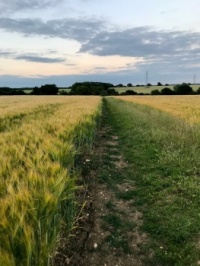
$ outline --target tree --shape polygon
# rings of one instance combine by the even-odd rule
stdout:
[[[131,90],[126,90],[124,94],[125,95],[136,95],[137,93],[135,91]]]
[[[185,95],[192,94],[193,92],[192,86],[191,88],[188,84],[184,83],[183,84],[177,85],[174,86],[174,90],[175,94],[181,95]]]
[[[200,87],[199,87],[196,92],[196,94],[200,94]]]
[[[124,87],[123,84],[119,83],[121,84],[116,85],[116,87]]]
[[[91,89],[89,89],[91,88],[84,85],[81,85],[76,88],[76,93],[79,95],[91,95],[92,93]]]
[[[114,90],[116,89],[110,88],[107,90],[108,95],[118,95],[119,94],[118,91]]]
[[[29,94],[36,95],[57,95],[58,91],[58,89],[55,84],[47,84],[40,87],[41,88],[35,87],[34,87],[32,92]]]
[[[162,95],[173,95],[174,93],[174,91],[169,88],[166,87],[162,89],[161,92]]]
[[[34,87],[32,91],[32,92],[29,93],[32,95],[39,95],[40,93],[39,88],[38,87]]]
[[[14,89],[7,87],[0,87],[0,95],[26,95],[26,93],[21,89]]]
[[[127,86],[128,87],[132,87],[132,83],[128,83]]]
[[[48,84],[41,86],[40,90],[40,94],[43,95],[56,95],[58,93],[58,89],[56,85],[54,84]]]
[[[162,84],[163,83],[159,82],[158,81],[157,86],[162,86]]]
[[[69,94],[72,95],[105,95],[114,94],[114,85],[109,83],[95,82],[77,82],[72,85],[71,90]]]
[[[159,95],[160,93],[160,91],[158,90],[152,90],[151,93],[151,95]]]

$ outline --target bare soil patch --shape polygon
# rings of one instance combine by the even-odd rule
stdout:
[[[127,165],[123,158],[122,154],[119,154],[118,141],[118,136],[111,136],[107,139],[107,135],[110,134],[110,129],[103,128],[98,132],[97,137],[92,154],[84,160],[84,170],[83,179],[85,179],[87,185],[82,192],[84,195],[85,206],[75,229],[72,234],[68,242],[64,232],[62,232],[58,247],[54,254],[52,261],[52,266],[76,265],[85,266],[118,266],[122,265],[127,266],[142,265],[143,256],[140,250],[140,244],[147,241],[147,235],[140,232],[140,226],[143,224],[142,215],[134,205],[134,200],[127,200],[117,197],[117,192],[122,193],[134,190],[136,185],[127,181],[121,182],[110,187],[107,182],[103,182],[99,178],[103,170],[111,180],[114,170],[118,175]],[[110,155],[109,159],[112,164],[105,167],[104,155],[108,156],[110,151],[116,151],[116,155]]]

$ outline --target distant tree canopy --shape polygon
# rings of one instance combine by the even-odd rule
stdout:
[[[124,87],[124,85],[120,83],[121,84],[118,84],[114,87]]]
[[[128,90],[121,92],[121,93],[114,89],[117,87],[124,87],[121,83],[115,86],[110,83],[96,82],[78,82],[69,87],[63,87],[59,88],[54,84],[47,84],[40,87],[28,88],[18,88],[0,87],[0,95],[58,95],[56,94],[63,95],[98,95],[105,96],[122,94],[123,95],[134,95],[138,94],[139,95],[147,94],[150,92],[144,93],[138,93],[132,90],[133,87],[131,83],[128,83],[127,86]],[[191,84],[183,83],[181,84],[175,85],[173,89],[171,89],[168,87],[155,89],[151,91],[151,95],[181,95],[196,94],[200,94],[200,86],[195,92],[190,85]],[[156,86],[160,86],[162,85],[159,81]],[[145,86],[137,84],[136,87]],[[148,87],[153,85],[148,82]],[[169,84],[165,84],[166,87]]]
[[[175,94],[182,95],[192,94],[193,92],[192,86],[191,88],[188,84],[184,83],[183,84],[177,85],[174,86],[174,90]]]
[[[166,87],[161,90],[161,94],[166,95],[171,95],[175,94],[174,91],[169,88]]]
[[[114,89],[114,85],[109,83],[95,82],[84,82],[80,83],[76,83],[72,85],[71,90],[69,94],[72,95],[114,95],[118,94]]]
[[[26,93],[22,90],[18,89],[14,89],[7,87],[0,87],[0,95],[25,95]]]
[[[58,93],[59,88],[56,88],[58,87],[54,84],[47,84],[40,87],[41,88],[35,87],[34,87],[32,92],[29,94],[34,95],[57,95]]]
[[[200,87],[199,87],[196,92],[198,94],[200,94]]]
[[[137,93],[135,91],[131,90],[126,90],[126,91],[121,93],[121,95],[137,95]]]
[[[160,93],[160,91],[156,89],[157,90],[153,90],[151,91],[151,95],[159,95]]]

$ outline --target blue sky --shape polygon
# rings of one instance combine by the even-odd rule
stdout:
[[[48,83],[53,83],[59,86],[69,86],[77,81],[95,81],[110,82],[114,84],[123,83],[144,84],[146,72],[148,70],[148,81],[154,85],[158,82],[167,83],[193,82],[195,74],[196,82],[200,83],[200,5],[199,0],[120,0],[21,0],[0,0],[0,32],[1,36],[0,47],[0,86],[19,87],[27,87],[38,86]]]

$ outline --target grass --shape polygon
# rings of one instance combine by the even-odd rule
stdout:
[[[123,218],[121,218],[119,214],[112,214],[112,213],[103,217],[103,219],[105,223],[104,228],[105,226],[105,230],[109,231],[111,233],[106,237],[105,242],[106,242],[112,247],[120,249],[126,254],[131,253],[131,249],[130,248],[129,243],[126,236],[127,230],[131,230],[134,228],[134,224],[132,223],[124,222]]]
[[[3,111],[0,117],[2,126],[0,136],[0,177],[0,265],[8,266],[17,265],[35,265],[39,266],[48,265],[51,253],[55,245],[61,226],[69,233],[73,226],[76,219],[77,211],[76,201],[74,192],[77,190],[77,177],[80,171],[76,167],[77,159],[84,149],[90,149],[94,137],[98,118],[101,113],[101,98],[95,97],[72,97],[68,98],[52,97],[43,97],[39,98],[26,96],[27,97],[4,97],[0,99],[0,107]]]
[[[200,205],[200,189],[199,174],[200,164],[199,160],[200,156],[200,135],[199,124],[192,124],[180,118],[172,116],[165,112],[142,105],[114,99],[115,98],[106,98],[109,121],[109,125],[112,126],[113,130],[120,138],[120,150],[124,153],[125,159],[129,162],[128,168],[125,172],[125,178],[131,182],[135,181],[136,189],[123,193],[117,192],[119,198],[126,200],[134,199],[134,203],[143,215],[144,223],[141,229],[149,235],[149,242],[143,244],[142,249],[148,254],[153,252],[154,256],[151,260],[147,260],[145,265],[196,265],[200,259],[199,247],[200,225],[199,221]]]

